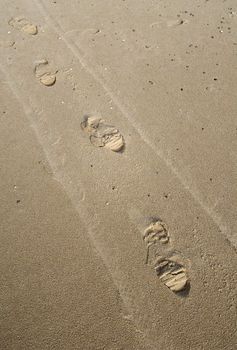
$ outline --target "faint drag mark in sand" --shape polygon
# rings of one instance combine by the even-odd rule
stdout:
[[[56,80],[56,74],[58,71],[52,68],[48,61],[46,59],[42,59],[35,62],[34,72],[36,77],[43,85],[47,86],[51,86],[55,84]]]
[[[165,27],[163,26],[170,27],[175,27],[190,23],[189,22],[189,21],[184,19],[178,18],[180,19],[168,19],[170,20],[160,19],[159,21],[151,23],[150,26],[151,28],[158,27]]]
[[[15,45],[15,41],[11,40],[0,40],[0,47],[5,48],[13,47]]]
[[[167,27],[175,27],[187,24],[190,22],[187,20],[182,19],[178,19],[176,20],[168,20],[167,23]]]
[[[139,124],[132,114],[124,106],[105,83],[103,78],[93,69],[83,57],[84,55],[80,47],[71,40],[66,38],[63,30],[58,22],[48,13],[42,0],[34,0],[35,3],[44,17],[52,26],[57,34],[61,37],[65,44],[72,52],[79,61],[81,65],[103,88],[113,101],[113,102],[132,126],[133,126],[137,133],[147,145],[165,164],[177,178],[185,189],[193,198],[219,228],[221,232],[225,234],[231,244],[235,247],[236,245],[236,241],[229,229],[224,223],[222,216],[209,207],[203,198],[203,196],[198,190],[193,188],[193,179],[186,179],[185,175],[176,168],[171,160],[167,158],[161,149],[157,149],[150,139],[150,137]]]
[[[107,33],[109,39],[113,41],[117,41],[121,43],[123,47],[122,50],[126,50],[127,52],[131,52],[136,53],[135,57],[136,61],[138,59],[139,61],[144,59],[147,57],[144,49],[146,46],[146,52],[148,48],[147,44],[144,40],[140,38],[139,41],[140,44],[133,40],[129,42],[128,37],[126,33],[120,29],[117,29],[115,33],[113,31],[109,33],[102,29],[88,28],[83,31],[79,31],[78,29],[71,30],[64,33],[65,38],[70,35],[76,45],[76,41],[80,42],[80,46],[84,52],[84,59],[92,53],[96,48],[96,44],[97,38],[102,38]],[[149,51],[153,48],[149,46]],[[111,47],[113,42],[110,42]],[[106,44],[109,45],[109,43]]]
[[[81,125],[82,130],[89,134],[90,141],[94,146],[99,147],[104,147],[109,149],[115,152],[119,152],[123,149],[125,144],[123,136],[120,133],[118,129],[113,126],[106,124],[104,120],[97,117],[84,116],[83,122],[82,120]]]
[[[8,24],[14,28],[23,32],[30,35],[35,35],[38,33],[38,29],[36,25],[32,23],[27,19],[23,17],[14,17],[16,18],[11,18],[8,22]]]
[[[86,38],[89,34],[89,36],[93,36],[101,32],[101,30],[100,29],[92,28],[88,28],[83,31],[78,30],[80,29],[73,29],[68,31],[63,34],[66,36],[67,36],[71,34],[75,34],[81,38],[82,40],[85,36]]]

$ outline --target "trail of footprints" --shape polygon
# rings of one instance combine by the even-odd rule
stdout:
[[[35,76],[38,81],[45,86],[51,86],[55,84],[57,71],[46,59],[42,59],[35,62],[34,71]],[[14,17],[16,18],[11,18],[8,22],[9,25],[15,29],[29,35],[34,35],[38,34],[38,27],[29,20],[23,17]],[[16,43],[13,40],[13,44],[6,42],[1,45],[2,46],[8,47],[12,46]]]
[[[154,268],[157,275],[162,283],[163,283],[172,291],[176,293],[183,291],[189,286],[189,279],[187,273],[186,267],[184,265],[183,258],[180,254],[173,252],[168,252],[165,256],[161,255],[162,249],[161,245],[168,245],[170,240],[169,230],[166,224],[161,220],[155,220],[146,228],[143,234],[143,239],[147,250],[146,263],[150,265]]]
[[[155,220],[146,228],[143,234],[143,239],[147,250],[146,263],[153,266],[157,275],[162,283],[172,291],[176,293],[183,291],[189,286],[189,280],[185,266],[181,255],[173,252],[165,254],[165,256],[160,254],[161,246],[169,244],[170,238],[168,227],[162,220]],[[106,148],[114,152],[119,152],[123,150],[125,145],[125,139],[117,128],[108,124],[101,118],[94,116],[84,116],[81,125],[82,130],[89,135],[90,143],[97,147]],[[55,84],[57,71],[46,59],[42,59],[35,62],[34,73],[37,80],[45,86],[51,86]],[[38,32],[38,27],[23,17],[17,17],[9,20],[9,25],[18,30],[30,35],[36,35]]]

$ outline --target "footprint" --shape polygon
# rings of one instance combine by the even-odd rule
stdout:
[[[165,244],[169,242],[169,234],[167,225],[162,221],[160,220],[156,220],[149,225],[144,232],[143,237],[144,240],[147,246],[149,246],[158,242],[159,241],[163,244]]]
[[[168,227],[164,221],[157,219],[152,222],[145,230],[143,234],[143,239],[146,245],[147,250],[146,263],[152,266],[155,270],[157,275],[164,284],[172,291],[177,293],[186,290],[189,285],[189,281],[186,270],[184,260],[181,255],[176,253],[168,252],[167,248],[170,238]],[[166,254],[164,253],[166,250]]]
[[[167,225],[161,220],[159,219],[154,219],[150,224],[145,230],[143,233],[143,238],[144,242],[146,245],[147,252],[146,259],[146,264],[152,264],[156,255],[158,250],[163,252],[164,249],[160,246],[163,245],[167,245],[170,239]]]
[[[49,62],[45,59],[41,59],[43,60],[36,61],[35,64],[34,72],[36,77],[43,85],[48,86],[53,86],[56,81],[56,76],[57,70],[52,69],[49,64]]]
[[[38,29],[36,25],[29,22],[26,18],[20,17],[14,17],[16,18],[11,18],[8,22],[8,24],[12,26],[14,28],[26,33],[30,35],[35,35],[38,33]]]
[[[91,117],[85,116],[81,124],[82,130],[89,133],[90,141],[94,146],[99,147],[104,147],[109,149],[115,152],[118,152],[122,150],[125,144],[124,139],[118,129],[113,126],[106,124],[104,120],[100,118],[96,117]]]
[[[180,257],[176,255],[173,256],[169,258],[165,257],[158,257],[154,265],[155,270],[162,283],[164,283],[171,291],[176,292],[180,292],[184,290],[188,287],[189,283],[189,279],[188,278],[186,269],[183,264],[179,261]]]

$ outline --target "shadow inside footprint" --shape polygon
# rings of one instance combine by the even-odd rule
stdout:
[[[176,294],[176,295],[181,298],[185,298],[188,297],[191,287],[190,281],[188,280],[186,285],[184,289],[174,293]]]
[[[104,120],[98,117],[94,117],[84,116],[83,120],[81,123],[81,129],[89,134],[90,143],[97,147],[104,147],[109,149],[115,152],[120,152],[124,149],[125,143],[124,139],[118,129],[113,126],[106,124]]]

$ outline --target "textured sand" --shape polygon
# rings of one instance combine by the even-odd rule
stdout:
[[[1,343],[4,349],[98,349],[231,350],[236,348],[236,262],[237,236],[236,232],[237,178],[237,108],[236,89],[237,9],[234,1],[151,1],[69,1],[23,0],[10,2],[1,0],[0,56],[1,102],[0,118],[1,198],[1,289]],[[86,114],[106,121],[106,131],[95,135],[103,145],[93,142],[81,126]],[[37,62],[48,62],[44,75],[38,75],[35,69]],[[119,150],[111,136],[111,130],[126,144]],[[24,28],[10,24],[14,18],[23,18]],[[175,293],[182,286],[183,292]]]

